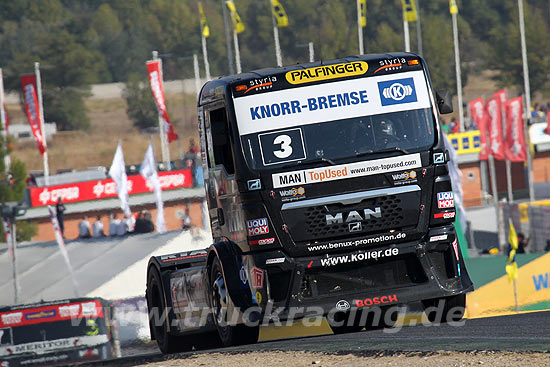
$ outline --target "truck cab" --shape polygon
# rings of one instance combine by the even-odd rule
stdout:
[[[353,56],[342,59],[260,70],[210,81],[203,86],[198,102],[202,160],[213,244],[205,253],[201,264],[193,264],[202,269],[212,322],[216,325],[224,344],[234,344],[238,337],[224,339],[224,333],[246,335],[240,340],[253,340],[258,331],[243,324],[268,318],[270,311],[277,308],[277,319],[304,317],[313,307],[324,315],[340,316],[328,320],[336,333],[357,330],[365,326],[354,319],[361,311],[420,301],[426,308],[443,300],[445,311],[455,306],[464,309],[465,293],[473,289],[460,252],[453,224],[456,214],[444,140],[438,114],[452,112],[449,95],[433,92],[425,60],[411,52]],[[232,329],[220,327],[221,321],[237,320]]]

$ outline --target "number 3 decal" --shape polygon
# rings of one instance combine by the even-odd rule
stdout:
[[[274,139],[273,144],[276,145],[280,144],[280,150],[276,150],[272,153],[278,158],[286,158],[290,156],[292,154],[293,150],[291,145],[292,141],[291,137],[287,135],[279,135]]]

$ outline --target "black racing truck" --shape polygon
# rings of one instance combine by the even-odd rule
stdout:
[[[440,323],[462,319],[466,293],[473,290],[458,244],[453,223],[456,213],[439,114],[452,112],[450,94],[433,92],[426,62],[411,52],[354,56],[342,59],[259,70],[218,79],[204,84],[198,100],[198,118],[206,194],[212,232],[212,245],[206,249],[153,257],[148,264],[146,293],[150,316],[151,335],[164,353],[218,345],[231,345],[257,342],[260,325],[267,321],[298,319],[316,314],[326,316],[335,334],[360,330],[374,319],[364,316],[368,311],[378,309],[384,317],[392,307],[412,303],[422,304],[426,309],[438,307]],[[428,316],[432,321],[437,313],[429,312]]]

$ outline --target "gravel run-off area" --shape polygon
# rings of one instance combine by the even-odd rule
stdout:
[[[398,353],[384,352],[377,352],[350,354],[328,354],[309,352],[273,352],[227,353],[204,353],[181,356],[175,355],[170,359],[164,361],[139,365],[150,367],[184,367],[207,366],[225,367],[264,366],[268,367],[281,366],[289,367],[300,366],[327,366],[350,367],[368,366],[373,367],[379,366],[440,367],[482,366],[515,367],[535,367],[550,366],[550,353],[508,352],[477,351],[471,352],[452,352],[442,351],[426,353],[422,352],[402,352]]]

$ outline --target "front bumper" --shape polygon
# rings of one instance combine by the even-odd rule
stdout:
[[[473,290],[473,284],[467,272],[459,247],[456,243],[454,227],[448,226],[432,229],[428,235],[421,240],[369,248],[335,254],[294,258],[289,256],[282,251],[273,251],[248,254],[249,260],[258,268],[265,270],[265,285],[259,289],[252,289],[253,296],[264,313],[277,308],[277,317],[282,320],[303,315],[310,315],[312,308],[325,315],[348,304],[351,308],[363,308],[401,304],[462,294]]]

